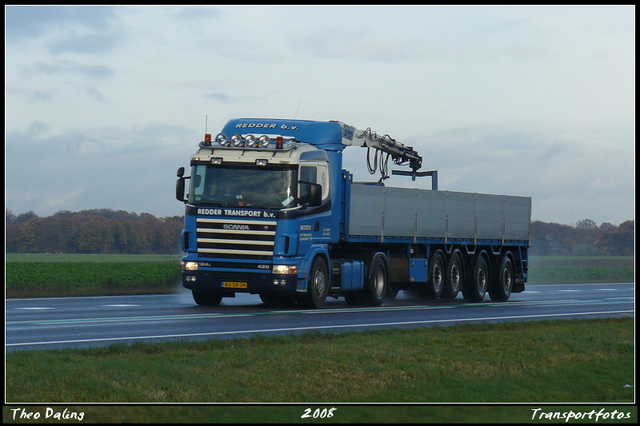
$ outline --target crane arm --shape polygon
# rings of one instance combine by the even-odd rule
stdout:
[[[422,157],[411,146],[406,146],[400,142],[392,138],[387,133],[383,136],[378,136],[376,132],[368,128],[365,130],[360,130],[352,126],[339,122],[343,130],[343,145],[351,145],[373,148],[383,153],[390,155],[396,165],[401,165],[409,162],[409,165],[414,172],[421,168],[422,164]]]

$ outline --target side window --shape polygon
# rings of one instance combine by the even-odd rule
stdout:
[[[299,173],[299,181],[304,182],[317,183],[317,171],[315,166],[301,166]],[[306,202],[309,198],[309,186],[304,184],[299,184],[298,193],[300,202],[302,203]]]
[[[318,177],[317,183],[321,184],[323,189],[322,196],[323,200],[329,196],[329,191],[330,187],[329,182],[329,173],[328,168],[326,164],[319,164],[317,173]]]
[[[203,194],[205,185],[204,186],[205,180],[206,165],[198,165],[193,168],[192,172],[191,185],[190,196],[192,197],[190,201],[193,202],[196,200],[200,200]]]
[[[322,199],[325,200],[329,197],[330,187],[328,167],[326,163],[318,163],[315,165],[304,165],[300,166],[299,177],[300,181],[320,184],[322,187]],[[300,199],[307,199],[304,197],[308,197],[308,186],[302,184],[299,188]]]
[[[306,182],[317,183],[317,171],[315,166],[301,166],[300,169],[300,176],[299,180],[302,181]]]

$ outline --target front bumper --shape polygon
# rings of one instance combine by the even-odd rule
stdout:
[[[295,294],[297,289],[297,275],[293,274],[288,275],[268,274],[244,274],[209,271],[182,271],[182,283],[185,288],[201,292],[217,292],[232,293],[239,292],[256,294],[265,293],[284,295],[291,294]]]

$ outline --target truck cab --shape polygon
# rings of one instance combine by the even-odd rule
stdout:
[[[320,298],[326,297],[329,283],[329,268],[328,245],[339,237],[334,225],[336,215],[332,195],[341,179],[341,157],[337,154],[345,147],[341,143],[342,128],[335,122],[327,123],[275,120],[239,119],[230,121],[220,134],[213,139],[208,134],[191,159],[191,175],[185,178],[183,169],[178,172],[177,198],[185,202],[185,228],[182,234],[182,247],[184,251],[182,280],[184,286],[192,291],[196,302],[205,305],[217,305],[223,297],[233,297],[237,291],[259,294],[265,303],[302,300],[307,292],[309,270],[315,258],[323,252],[325,274],[318,283]],[[189,181],[188,194],[184,197],[185,179]],[[328,145],[329,150],[318,147],[318,143]],[[321,140],[317,138],[318,133],[325,135]]]

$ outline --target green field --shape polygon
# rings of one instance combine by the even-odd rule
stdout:
[[[634,256],[545,256],[543,257],[534,257],[530,258],[529,282],[533,284],[562,283],[617,282],[634,282],[635,261]]]
[[[172,293],[180,284],[180,255],[93,255],[71,254],[18,254],[8,253],[6,257],[6,297],[36,297],[137,294]],[[592,282],[634,282],[635,262],[633,257],[615,256],[565,256],[563,257],[532,257],[530,261],[529,284]]]
[[[10,254],[6,254],[6,297],[36,297],[141,294],[172,293],[179,284],[180,280],[180,257],[176,255],[93,255],[71,254]]]

